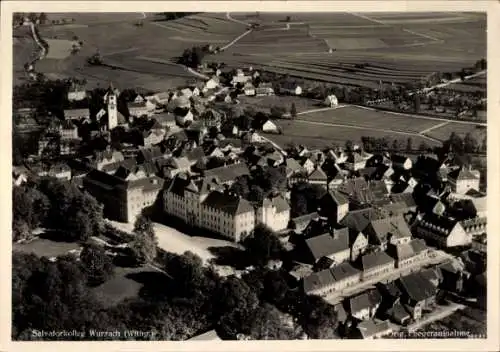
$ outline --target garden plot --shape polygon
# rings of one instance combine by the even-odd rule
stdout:
[[[71,55],[71,53],[74,43],[73,41],[61,39],[45,39],[49,46],[49,49],[46,58],[51,59],[64,59]]]

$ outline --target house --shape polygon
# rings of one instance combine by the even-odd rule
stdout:
[[[387,253],[380,251],[363,255],[360,257],[360,261],[362,272],[362,279],[365,280],[370,279],[376,277],[380,275],[384,275],[388,273],[395,268],[395,263],[394,259],[390,257]]]
[[[303,277],[303,284],[302,286],[305,293],[309,295],[315,295],[323,297],[326,297],[330,294],[336,291],[340,291],[359,282],[359,278],[360,274],[358,270],[354,268],[348,263],[342,263],[332,268],[331,268],[311,273]]]
[[[253,206],[247,201],[229,192],[222,191],[222,187],[218,182],[216,178],[208,177],[198,180],[191,179],[190,177],[179,174],[173,178],[167,186],[163,194],[164,202],[164,211],[168,214],[179,218],[191,226],[200,227],[219,234],[233,241],[238,242],[252,232],[255,227],[255,215]]]
[[[383,218],[382,214],[374,208],[370,207],[371,208],[366,208],[354,210],[350,210],[343,218],[339,223],[342,226],[349,228],[349,229],[358,233],[365,231],[372,221]]]
[[[459,221],[442,216],[431,214],[426,214],[415,222],[413,234],[417,237],[422,238],[427,241],[427,240],[441,248],[449,248],[459,246],[466,246],[471,244],[472,240],[472,234],[467,233]]]
[[[400,204],[399,212],[400,214],[404,214],[410,212],[415,212],[417,208],[417,205],[414,198],[412,194],[408,193],[403,193],[399,194],[391,194],[390,196],[391,200],[395,203]]]
[[[220,85],[220,81],[218,77],[217,76],[213,76],[208,80],[206,81],[204,86],[202,89],[203,92],[207,92],[206,91],[215,89]]]
[[[358,177],[359,178],[347,179],[344,183],[337,187],[337,191],[348,197],[351,202],[359,204],[368,204],[372,203],[376,199],[375,195],[372,190],[374,183],[368,183],[364,178]]]
[[[307,179],[308,179],[308,183],[313,184],[324,186],[326,189],[327,185],[328,177],[321,167],[316,167],[309,175]]]
[[[257,208],[256,213],[255,221],[258,223],[264,224],[272,230],[276,232],[286,229],[289,223],[290,219],[290,207],[287,201],[280,195],[275,197],[269,198],[264,198],[261,205]]]
[[[396,268],[404,268],[409,266],[414,263],[418,263],[423,261],[427,257],[428,249],[425,243],[422,239],[414,239],[408,242],[393,244],[390,243],[388,246],[387,253],[395,259],[395,264]]]
[[[128,103],[128,108],[130,116],[140,117],[145,115],[147,116],[151,116],[156,108],[156,105],[153,104],[148,101],[143,101],[141,102],[134,102]]]
[[[455,260],[451,260],[444,263],[440,264],[437,268],[442,278],[441,285],[442,288],[453,292],[461,292],[463,289],[464,280],[464,276],[465,276],[463,263],[459,263],[459,262]]]
[[[306,173],[306,170],[300,165],[298,161],[293,158],[286,158],[285,160],[286,172],[287,179],[288,179],[290,184],[294,184],[296,180],[294,179],[296,178],[303,179]]]
[[[207,110],[203,112],[199,119],[207,128],[213,127],[220,128],[223,118],[223,117],[222,113],[213,109],[207,109]]]
[[[67,180],[67,181],[71,180],[72,172],[71,174],[71,169],[67,164],[63,163],[44,163],[40,165],[35,165],[30,167],[30,171],[35,174],[39,177],[43,177],[56,178],[62,180]]]
[[[338,106],[338,100],[336,96],[334,95],[330,95],[326,97],[323,103],[323,105],[327,106],[328,107],[333,108]]]
[[[307,158],[302,159],[300,163],[301,167],[306,171],[307,175],[311,174],[315,169],[315,167],[316,167],[314,163],[310,158],[306,157]]]
[[[434,303],[437,292],[437,288],[432,283],[419,273],[412,273],[412,274],[402,277],[397,280],[397,283],[402,292],[401,302],[403,305],[409,312],[414,320],[419,320],[422,316],[423,311],[430,308]]]
[[[95,152],[93,157],[91,161],[91,166],[98,170],[102,170],[103,166],[117,164],[125,160],[124,155],[119,151],[113,150],[109,147],[104,151],[99,151]]]
[[[475,218],[469,219],[461,221],[460,222],[461,225],[466,233],[471,236],[474,237],[486,234],[487,230],[487,218],[477,217]]]
[[[358,232],[354,230],[349,230],[349,245],[351,249],[351,253],[350,260],[353,262],[357,260],[365,251],[368,246],[368,240],[366,236],[361,232]]]
[[[346,169],[352,171],[357,171],[364,168],[366,164],[366,160],[358,153],[351,153],[347,158],[347,159],[344,164],[345,164]]]
[[[302,89],[298,84],[289,82],[284,82],[280,87],[280,92],[281,94],[296,95],[301,95],[303,90]]]
[[[412,236],[411,231],[402,214],[397,216],[387,217],[372,220],[363,232],[368,238],[369,243],[379,247],[384,251],[387,247],[388,243],[398,244],[399,243],[406,243],[410,241]]]
[[[78,84],[72,83],[72,85],[68,92],[67,97],[68,101],[72,102],[77,101],[81,101],[87,98],[87,93],[84,87],[84,86]]]
[[[270,96],[275,94],[274,90],[271,83],[260,83],[258,87],[256,89],[256,96]]]
[[[176,118],[174,114],[169,112],[162,112],[164,113],[155,114],[153,118],[155,120],[165,129],[171,129],[175,127],[176,125]]]
[[[236,87],[238,84],[242,84],[243,85],[248,82],[252,80],[252,77],[250,76],[245,75],[241,72],[238,72],[237,75],[233,76],[231,81],[230,84],[234,86],[232,87]]]
[[[382,301],[382,297],[378,291],[373,289],[356,296],[352,297],[347,300],[347,305],[350,316],[362,321],[372,319],[375,315]]]
[[[261,128],[263,132],[270,133],[277,133],[279,132],[279,128],[278,127],[272,120],[269,119],[263,123]]]
[[[246,82],[243,88],[243,91],[246,96],[255,96],[256,94],[256,90],[254,85],[250,82]]]
[[[333,234],[327,233],[317,236],[305,239],[305,246],[308,252],[309,261],[313,264],[317,263],[322,257],[326,257],[332,260],[336,264],[349,260],[350,256],[349,239],[348,230],[344,228],[339,230],[335,230]]]
[[[19,186],[28,181],[28,174],[29,172],[27,168],[23,166],[14,166],[12,170],[12,176],[13,186]]]
[[[176,109],[175,113],[174,111],[176,122],[177,124],[184,127],[188,125],[193,122],[194,118],[193,114],[192,114],[191,110],[187,109]]]
[[[171,93],[169,92],[159,92],[150,97],[147,97],[147,100],[149,100],[153,103],[158,104],[156,105],[166,106],[170,100],[171,96]]]
[[[464,194],[471,189],[479,190],[480,179],[480,175],[479,171],[465,168],[461,168],[451,172],[448,176],[448,180],[453,192],[460,194]]]
[[[90,117],[90,113],[88,108],[84,108],[86,109],[65,109],[64,112],[64,118],[67,120],[84,120],[89,118]]]
[[[334,224],[338,223],[346,216],[349,211],[349,201],[347,197],[343,194],[335,190],[330,190],[319,200],[320,208],[320,213],[328,218],[331,223]]]
[[[292,230],[296,233],[302,233],[310,223],[311,221],[319,219],[319,214],[316,212],[312,212],[314,213],[307,214],[293,218],[290,221],[288,228]]]
[[[252,144],[256,143],[260,143],[264,142],[264,141],[263,137],[258,134],[257,132],[253,131],[247,131],[249,132],[244,132],[241,137],[244,143]]]
[[[353,338],[371,339],[375,339],[390,334],[393,330],[390,325],[387,321],[376,322],[372,320],[367,320],[359,323],[353,333]]]
[[[217,178],[218,182],[225,185],[231,186],[237,178],[243,176],[250,175],[250,171],[248,167],[245,163],[238,163],[224,166],[207,170],[204,172],[205,177],[213,177]]]
[[[405,156],[394,154],[392,154],[390,160],[391,158],[391,165],[393,169],[404,170],[410,170],[412,167],[412,160],[409,158]]]
[[[154,147],[144,148],[140,148],[136,157],[137,163],[139,164],[151,162],[155,162],[158,160],[166,160],[167,155],[166,154],[162,152],[162,150],[160,146],[152,146]]]

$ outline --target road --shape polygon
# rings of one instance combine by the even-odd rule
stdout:
[[[408,332],[412,332],[421,328],[435,321],[443,319],[458,310],[466,308],[465,305],[452,302],[451,301],[449,306],[441,307],[443,309],[431,313],[422,319],[408,326],[406,329]]]

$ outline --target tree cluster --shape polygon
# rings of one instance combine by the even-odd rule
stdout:
[[[196,46],[191,48],[185,49],[181,57],[178,58],[178,63],[182,64],[188,67],[196,69],[200,65],[202,64],[204,57],[211,52],[209,44],[204,46]]]
[[[89,237],[100,233],[103,222],[102,206],[89,194],[81,191],[73,184],[51,179],[43,179],[34,184],[27,184],[13,188],[13,240],[30,239],[32,230],[38,227],[44,227],[55,230],[67,241],[86,241]]]
[[[277,194],[286,190],[287,185],[286,168],[282,165],[275,167],[270,166],[263,168],[258,168],[252,171],[251,175],[244,175],[236,178],[231,188],[232,191],[243,198],[248,200],[256,204],[261,204],[264,198],[270,196]]]
[[[324,195],[326,191],[323,187],[319,185],[311,184],[305,182],[295,183],[292,188],[291,193],[291,217],[297,217],[303,215],[309,214],[317,211],[319,204],[319,199]]]

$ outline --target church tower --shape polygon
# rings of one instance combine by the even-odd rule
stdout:
[[[117,100],[117,95],[114,89],[112,84],[110,84],[110,86],[106,95],[107,113],[108,117],[108,125],[107,127],[109,131],[110,131],[118,125],[118,121]]]

